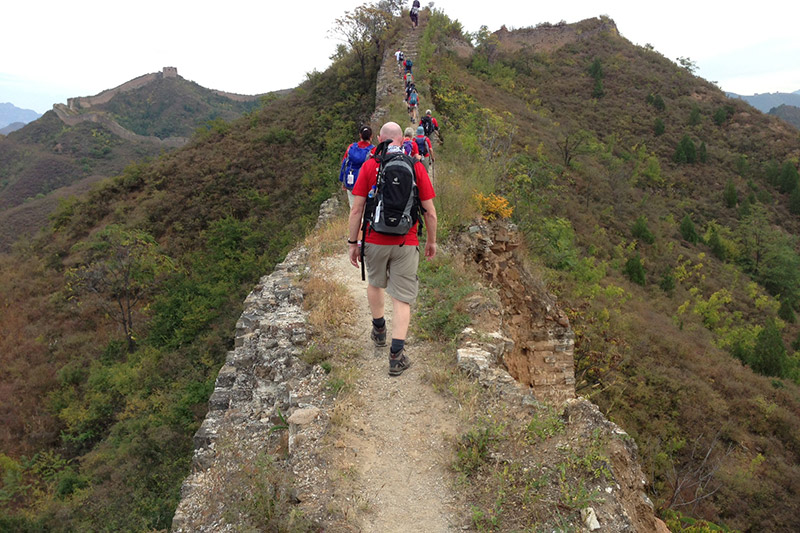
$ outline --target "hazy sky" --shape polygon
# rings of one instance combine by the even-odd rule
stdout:
[[[352,0],[303,0],[291,2],[229,0],[211,4],[196,0],[142,0],[126,3],[92,0],[18,0],[3,5],[3,49],[0,58],[0,100],[43,113],[69,97],[93,95],[141,75],[174,65],[181,76],[205,87],[243,94],[255,94],[297,86],[311,70],[325,70],[338,42],[329,35],[336,18],[363,2]],[[535,2],[525,0],[436,0],[435,5],[472,32],[484,24],[494,31],[504,24],[510,29],[531,26],[544,22],[575,21],[606,14],[615,21],[621,34],[635,44],[650,44],[667,58],[688,57],[698,65],[697,74],[729,91],[744,94],[800,91],[800,1],[770,0],[749,4],[751,11],[737,9],[737,3],[677,0],[658,4],[638,0]]]

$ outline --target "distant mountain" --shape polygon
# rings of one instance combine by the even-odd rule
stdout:
[[[25,234],[32,234],[45,223],[48,210],[37,204],[56,205],[52,199],[44,203],[44,197],[51,194],[58,196],[60,188],[77,186],[77,190],[85,190],[100,179],[118,174],[129,165],[186,144],[198,128],[205,128],[220,121],[231,121],[260,106],[261,96],[237,95],[204,88],[179,76],[176,69],[167,67],[163,71],[144,75],[94,96],[70,98],[67,104],[58,104],[38,119],[0,139],[0,252],[8,249],[11,243]]]
[[[22,122],[14,122],[0,129],[0,135],[7,135],[12,132],[20,129],[26,125]]]
[[[41,115],[35,111],[32,110],[19,108],[10,103],[0,103],[0,128],[4,128],[7,126],[18,122],[23,123],[23,125],[38,119]]]
[[[800,107],[800,90],[790,93],[769,93],[750,95],[739,95],[735,93],[726,93],[730,98],[738,98],[744,100],[757,109],[766,113],[771,109],[783,105],[788,105]]]
[[[770,109],[769,114],[780,118],[799,129],[800,129],[800,107],[786,104]]]

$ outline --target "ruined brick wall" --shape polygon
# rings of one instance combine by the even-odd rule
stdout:
[[[520,238],[513,224],[500,221],[492,224],[484,223],[473,225],[459,236],[457,246],[466,261],[477,266],[482,276],[497,292],[502,304],[502,336],[510,338],[512,342],[499,354],[498,361],[519,384],[529,389],[538,400],[560,403],[575,397],[574,356],[574,334],[566,316],[558,307],[554,297],[546,292],[543,284],[532,276],[517,253]]]

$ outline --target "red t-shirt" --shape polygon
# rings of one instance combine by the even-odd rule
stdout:
[[[406,235],[393,236],[380,233],[367,229],[365,242],[373,244],[388,245],[398,245],[403,244],[414,246],[419,244],[417,233],[417,224],[415,224]],[[369,158],[362,167],[357,181],[352,191],[353,195],[367,197],[370,190],[377,182],[378,162],[373,158]],[[414,168],[420,201],[429,200],[435,198],[435,193],[424,165],[416,161]]]
[[[432,123],[434,127],[438,129],[438,123],[436,119],[432,117],[431,116]],[[423,121],[421,119],[419,125],[421,126],[423,125]]]

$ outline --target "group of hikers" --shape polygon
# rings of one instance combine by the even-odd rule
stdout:
[[[418,293],[417,271],[420,257],[420,237],[425,229],[424,256],[430,260],[436,256],[437,216],[433,201],[435,194],[429,171],[434,163],[433,147],[429,135],[438,130],[438,124],[428,109],[415,131],[413,127],[403,129],[397,122],[387,122],[380,129],[377,146],[372,143],[373,130],[367,125],[360,127],[358,140],[347,147],[341,163],[339,179],[347,193],[350,209],[347,238],[349,261],[356,268],[361,267],[362,278],[368,280],[367,297],[372,318],[370,338],[376,347],[389,347],[389,376],[398,376],[411,367],[411,360],[406,351],[405,343],[411,316],[410,308]],[[384,314],[385,296],[388,292],[392,302],[392,324],[389,332]],[[406,72],[411,73],[413,64],[399,49],[396,58]]]

